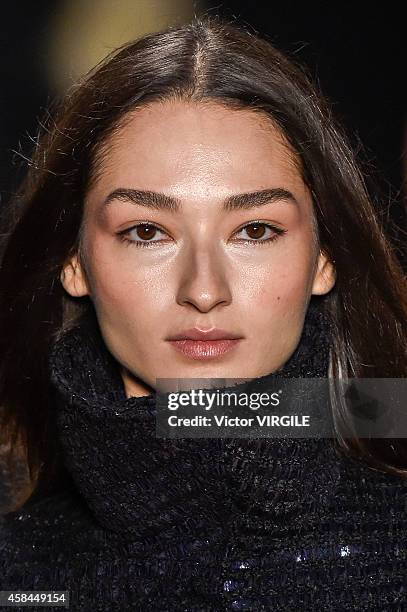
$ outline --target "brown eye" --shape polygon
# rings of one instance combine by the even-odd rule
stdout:
[[[241,235],[240,242],[255,245],[261,245],[268,244],[276,240],[281,236],[285,234],[286,230],[274,226],[265,222],[252,222],[243,227],[240,231],[237,232],[236,236]]]
[[[260,223],[258,224],[252,224],[245,227],[246,231],[249,238],[254,239],[258,239],[263,237],[265,233],[266,229],[265,225]]]
[[[138,237],[144,240],[150,240],[155,236],[157,229],[157,228],[151,225],[145,225],[140,225],[139,226],[134,229],[136,229],[136,233]]]
[[[158,246],[160,242],[163,242],[162,237],[160,239],[160,234],[165,236],[165,232],[153,224],[149,223],[140,223],[130,228],[119,232],[120,239],[126,244],[126,246],[131,244],[137,246]]]

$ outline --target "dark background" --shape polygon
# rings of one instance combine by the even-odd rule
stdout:
[[[325,95],[331,100],[336,116],[341,119],[361,160],[369,162],[371,178],[366,179],[372,195],[379,194],[391,218],[402,229],[406,229],[406,207],[403,192],[403,176],[406,171],[402,156],[406,138],[406,35],[401,2],[398,9],[396,3],[373,5],[335,3],[312,3],[251,2],[235,0],[220,3],[208,0],[192,3],[197,13],[205,11],[236,19],[268,36],[275,45],[306,65]],[[7,201],[25,170],[24,155],[29,156],[38,121],[54,95],[44,67],[48,59],[43,43],[48,34],[53,14],[63,2],[59,0],[36,2],[21,1],[3,4],[0,25],[1,122],[0,143],[0,190],[3,202]],[[405,236],[389,227],[389,235],[405,242]],[[112,10],[119,10],[121,2],[112,0]],[[398,255],[406,265],[405,252]],[[94,1],[94,10],[98,11],[98,2]],[[17,155],[12,151],[17,149],[22,155]]]

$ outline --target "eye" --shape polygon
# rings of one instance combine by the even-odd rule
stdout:
[[[153,224],[143,222],[117,233],[127,245],[133,245],[139,247],[150,247],[153,243],[162,242],[157,233],[165,235],[165,232]]]
[[[152,223],[143,222],[117,233],[126,246],[132,245],[138,247],[151,247],[158,246],[158,243],[167,241],[159,237],[161,233],[164,237],[168,234]],[[286,230],[279,228],[267,223],[258,221],[255,221],[248,224],[236,232],[235,236],[240,234],[245,231],[248,237],[237,239],[237,242],[260,245],[269,243],[277,239],[281,235],[286,233]]]
[[[264,222],[254,221],[241,228],[235,235],[245,232],[248,238],[237,239],[240,242],[262,244],[271,242],[277,239],[281,235],[287,232],[283,229]]]

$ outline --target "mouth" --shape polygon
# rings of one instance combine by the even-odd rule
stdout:
[[[167,339],[174,348],[189,358],[197,360],[204,360],[216,358],[226,354],[236,347],[243,338],[242,336],[216,328],[212,328],[208,330],[203,330],[196,327],[185,330]]]

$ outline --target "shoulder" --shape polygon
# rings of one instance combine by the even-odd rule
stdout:
[[[83,499],[73,489],[69,488],[34,501],[28,501],[20,510],[4,515],[0,524],[0,576],[5,575],[7,567],[17,568],[21,564],[27,565],[53,559],[62,562],[68,559],[72,559],[85,552],[89,555],[95,554],[108,545],[107,533],[95,521],[89,509]]]
[[[336,451],[338,456],[339,476],[335,489],[330,496],[330,502],[327,512],[337,520],[343,533],[352,534],[356,540],[367,545],[371,543],[373,548],[378,552],[381,542],[385,548],[391,547],[396,555],[399,547],[404,548],[407,540],[407,478],[400,475],[385,473],[371,467],[363,461],[343,454]]]
[[[375,503],[383,503],[389,506],[392,505],[405,505],[407,490],[407,476],[399,475],[385,472],[374,468],[361,459],[346,455],[342,452],[335,450],[340,466],[340,477],[338,485],[338,493],[342,496],[350,496],[359,502],[362,495],[365,502],[371,501]]]
[[[20,511],[6,514],[0,524],[0,590],[22,590],[69,591],[70,604],[76,610],[106,612],[140,609],[148,609],[159,600],[164,609],[182,609],[184,595],[173,591],[169,582],[161,591],[163,570],[159,542],[149,549],[148,545],[124,534],[116,533],[99,525],[79,493],[69,490],[24,505]]]
[[[125,546],[119,543],[120,536],[99,526],[82,498],[72,490],[65,490],[24,505],[19,511],[6,514],[0,524],[0,590],[42,590],[69,591],[71,605],[78,610],[96,610],[131,609],[125,607],[119,608],[109,607],[106,601],[113,596],[109,591],[112,587],[109,581],[110,573],[122,556],[131,557]]]

